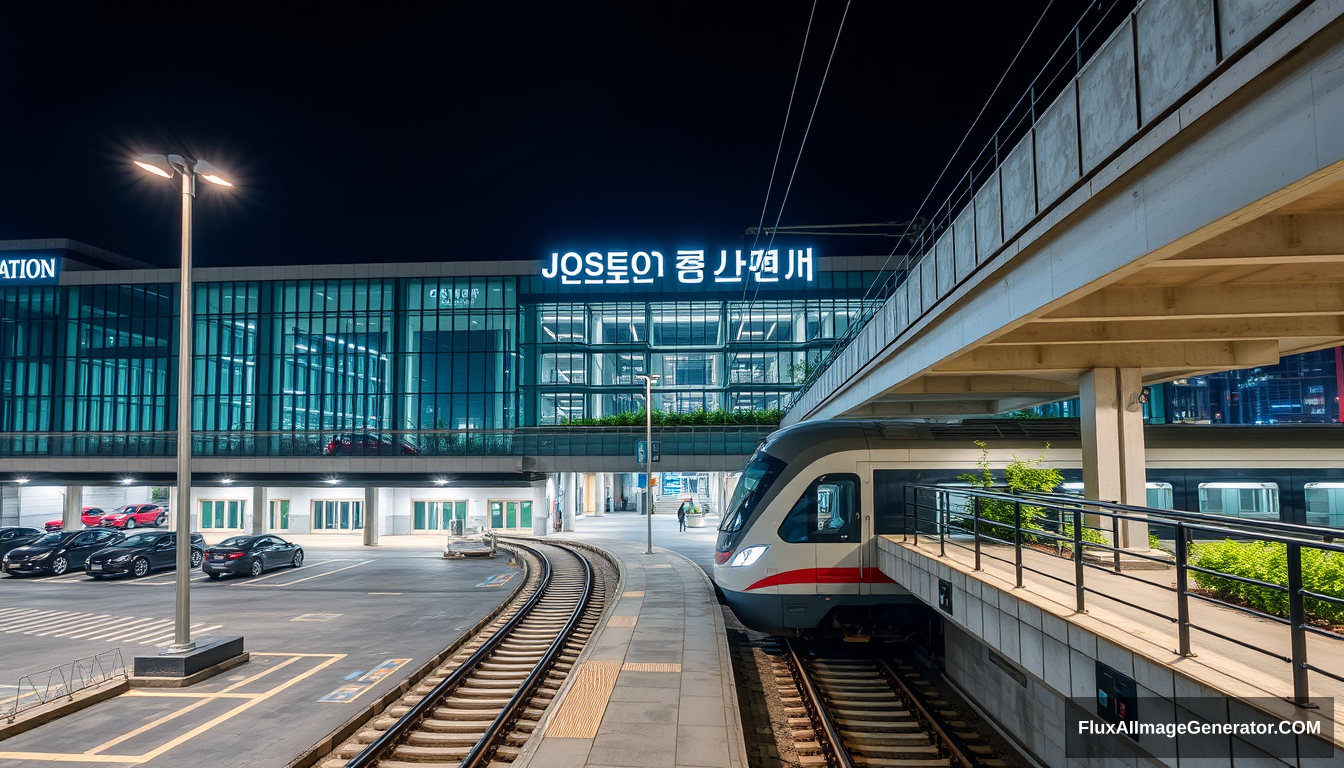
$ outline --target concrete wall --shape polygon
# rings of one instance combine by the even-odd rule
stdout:
[[[1098,661],[1134,679],[1145,705],[1139,708],[1139,722],[1168,723],[1198,717],[1208,722],[1278,721],[1161,662],[1132,651],[1034,602],[1030,592],[1002,589],[887,538],[878,538],[879,568],[930,606],[938,606],[938,581],[947,579],[953,586],[951,613],[939,612],[945,624],[945,674],[1025,751],[1048,768],[1086,768],[1096,764],[1068,758],[1065,753],[1065,708],[1068,697],[1089,702],[1096,700],[1096,667]],[[1124,764],[1183,766],[1178,758],[1150,758],[1144,751],[1114,738],[1097,738],[1088,741],[1088,752],[1095,757],[1111,757]],[[1187,768],[1229,763],[1233,754],[1241,758],[1267,758],[1248,742],[1228,736],[1226,758],[1220,762],[1185,761]],[[1203,701],[1210,709],[1197,713],[1176,709],[1175,699]],[[1297,716],[1302,712],[1281,701],[1281,716]],[[1335,764],[1344,764],[1344,750],[1335,747]],[[1302,767],[1319,764],[1304,760]],[[1299,765],[1294,761],[1275,765]]]

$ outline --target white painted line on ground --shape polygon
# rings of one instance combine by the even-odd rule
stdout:
[[[82,639],[92,637],[99,639],[110,633],[114,634],[131,630],[136,627],[161,620],[136,617],[121,617],[121,621],[112,624],[78,630],[69,636],[69,639]]]
[[[87,615],[70,621],[45,628],[42,631],[30,632],[28,634],[40,637],[48,636],[56,632],[60,632],[75,631],[71,628],[87,625],[90,622],[108,618],[113,615],[104,614],[102,615]]]
[[[257,579],[238,584],[237,586],[256,586],[260,588],[284,588],[315,579],[327,576],[374,562],[374,560],[366,560],[355,564],[323,573],[298,579],[290,582],[275,584],[256,584]]]
[[[32,629],[42,626],[52,621],[57,620],[53,617],[67,617],[75,615],[75,612],[63,611],[57,612],[44,612],[39,615],[28,620],[25,620],[13,625],[8,625],[4,632],[9,633],[14,633]]]
[[[265,575],[253,578],[249,577],[247,581],[243,582],[236,582],[231,586],[241,586],[254,585],[259,582],[282,576],[289,575],[295,572],[291,570],[279,570],[269,575]],[[339,558],[315,562],[311,563],[307,562],[301,567],[303,571],[327,564],[343,562],[350,562],[353,558]]]
[[[119,631],[115,630],[109,635],[96,635],[90,638],[105,641],[128,641],[154,633],[162,631],[158,625],[168,625],[172,623],[172,619],[159,619],[140,623],[140,627],[128,631],[124,630]],[[154,627],[153,633],[145,631],[150,627]]]
[[[93,621],[77,627],[62,630],[51,635],[53,637],[60,637],[67,636],[76,637],[80,633],[88,631],[105,631],[115,625],[124,624],[128,619],[128,617],[122,616],[110,616],[102,621]],[[135,617],[129,617],[131,620]]]

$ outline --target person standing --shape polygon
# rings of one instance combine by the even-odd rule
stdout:
[[[677,516],[679,525],[679,531],[683,533],[686,529],[686,516],[691,503],[689,499],[683,501],[681,505],[678,508]]]

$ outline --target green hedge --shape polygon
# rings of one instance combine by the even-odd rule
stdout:
[[[730,411],[720,410],[683,413],[671,413],[655,411],[652,415],[653,426],[750,425],[778,426],[784,413],[778,409],[755,411]],[[646,415],[644,410],[615,414],[599,418],[579,418],[566,420],[563,424],[571,426],[646,426]]]
[[[1192,544],[1191,565],[1232,575],[1287,586],[1287,558],[1286,545],[1272,542],[1243,542],[1230,540]],[[1256,609],[1281,616],[1288,616],[1288,595],[1286,591],[1275,590],[1200,573],[1192,574],[1200,586],[1225,599],[1243,602]],[[1344,599],[1344,554],[1304,548],[1302,552],[1303,583],[1306,590]],[[1305,604],[1308,614],[1335,624],[1344,624],[1344,607],[1307,597]]]

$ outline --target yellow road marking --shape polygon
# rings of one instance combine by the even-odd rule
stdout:
[[[619,661],[594,661],[581,663],[576,670],[575,679],[546,730],[544,738],[594,738],[596,734],[622,665]]]
[[[158,718],[89,750],[84,754],[93,755],[101,752],[177,718],[211,702],[211,699],[201,699],[189,705]]]
[[[120,695],[124,697],[147,697],[170,698],[215,698],[248,699],[263,695],[259,693],[229,693],[217,692],[213,693],[203,692],[199,693],[181,692],[161,692],[150,690],[134,689]]]
[[[73,754],[67,753],[19,752],[0,752],[0,758],[16,760],[29,760],[45,762],[82,762],[136,764],[144,762],[144,758],[136,756],[104,755]]]
[[[237,682],[223,689],[220,693],[228,693],[234,690],[283,668],[300,660],[299,657],[292,657],[273,667],[271,667],[243,680]]]
[[[295,585],[303,582],[332,575],[339,572],[364,565],[373,562],[373,560],[366,560],[352,565],[289,582],[277,584],[266,584],[256,585],[254,580],[238,584],[237,586],[256,586],[266,588],[282,588]]]

